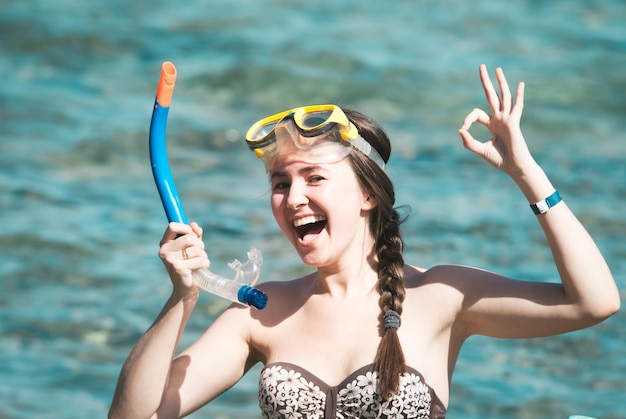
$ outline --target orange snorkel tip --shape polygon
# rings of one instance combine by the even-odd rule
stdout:
[[[162,107],[169,107],[171,103],[175,83],[177,74],[175,65],[171,62],[167,61],[162,64],[161,73],[156,95],[156,99]]]

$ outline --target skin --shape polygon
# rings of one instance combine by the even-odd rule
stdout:
[[[173,283],[172,294],[157,319],[130,354],[122,370],[109,415],[113,418],[167,418],[184,416],[203,406],[236,383],[254,364],[281,361],[300,365],[330,385],[338,384],[353,371],[373,361],[380,338],[377,275],[372,251],[374,240],[368,227],[368,215],[377,202],[362,191],[347,160],[331,164],[310,165],[295,155],[280,156],[272,172],[271,209],[280,228],[306,264],[317,268],[315,273],[292,281],[261,284],[270,301],[262,311],[234,305],[227,309],[195,343],[174,358],[178,342],[197,300],[198,290],[192,281],[191,271],[210,266],[202,239],[202,231],[198,225],[170,224],[164,234],[159,254]],[[448,404],[450,380],[462,343],[474,334],[505,338],[522,338],[554,335],[592,326],[618,311],[620,304],[618,291],[605,260],[589,235],[564,202],[536,218],[544,232],[563,282],[556,284],[520,281],[468,266],[442,265],[427,269],[407,265],[405,269],[406,297],[399,336],[407,364],[421,372],[444,404]],[[530,154],[520,128],[525,84],[518,84],[514,99],[501,69],[496,69],[497,93],[484,65],[480,65],[480,77],[491,113],[476,108],[468,114],[458,132],[465,147],[511,177],[531,204],[553,193],[554,187]],[[293,227],[294,219],[314,215],[327,217],[327,225],[316,235],[302,238]],[[493,137],[484,143],[472,137],[468,130],[476,123],[487,126]]]

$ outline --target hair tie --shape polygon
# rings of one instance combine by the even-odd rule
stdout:
[[[386,329],[397,329],[400,327],[401,323],[401,318],[399,314],[395,311],[390,309],[389,308],[383,316],[383,321],[385,330]]]

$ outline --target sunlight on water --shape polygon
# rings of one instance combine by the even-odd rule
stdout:
[[[197,1],[5,1],[0,4],[3,83],[0,89],[0,333],[0,418],[80,418],[105,416],[122,362],[168,298],[169,282],[156,253],[166,222],[152,179],[147,155],[147,134],[161,62],[171,59],[180,73],[168,124],[168,143],[172,169],[189,218],[202,224],[216,273],[228,273],[227,261],[244,258],[250,244],[261,248],[266,259],[262,281],[287,279],[307,272],[274,223],[268,204],[268,185],[262,166],[247,150],[241,138],[250,123],[268,114],[306,103],[336,103],[362,110],[383,123],[395,144],[389,172],[396,185],[398,204],[411,206],[411,216],[404,226],[408,262],[425,267],[447,262],[469,264],[532,280],[559,280],[541,232],[523,198],[510,181],[464,150],[455,131],[468,111],[485,105],[476,70],[479,63],[503,66],[512,82],[527,82],[523,128],[534,155],[600,245],[625,296],[626,174],[624,159],[626,96],[626,6],[616,0],[593,4],[578,0],[558,3],[523,0],[496,3],[481,0],[469,3],[396,1],[393,8],[382,2],[325,1],[307,4],[287,1]],[[449,418],[564,418],[576,414],[607,418],[623,418],[626,366],[623,312],[594,328],[549,339],[512,342],[473,337],[461,353],[452,387]],[[237,386],[191,417],[259,418],[256,396],[257,366]],[[228,304],[205,293],[191,319],[182,344],[190,344]]]

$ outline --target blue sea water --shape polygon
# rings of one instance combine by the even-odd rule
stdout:
[[[169,296],[169,282],[156,253],[166,221],[151,176],[147,153],[147,134],[161,62],[173,60],[179,73],[168,125],[170,162],[188,217],[201,223],[215,272],[227,273],[226,262],[244,256],[250,244],[260,247],[266,258],[262,281],[284,279],[300,274],[304,268],[271,219],[265,175],[241,141],[244,130],[259,117],[300,104],[331,102],[358,108],[386,126],[395,145],[388,171],[396,183],[398,203],[413,208],[404,228],[408,262],[425,267],[447,262],[475,265],[516,277],[550,281],[559,279],[538,225],[514,183],[463,148],[456,131],[467,112],[486,103],[476,72],[479,63],[503,67],[511,82],[527,82],[523,128],[532,152],[599,244],[614,273],[623,297],[626,289],[626,4],[622,0],[549,2],[535,0],[487,1],[397,1],[189,0],[184,2],[100,0],[5,0],[0,3],[0,365],[0,418],[80,418],[105,416],[122,362]],[[449,418],[563,418],[576,413],[602,418],[626,418],[626,315],[622,312],[593,328],[552,338],[509,341],[472,337],[463,349],[454,376],[449,409]],[[191,416],[195,418],[257,418],[256,368],[226,394]],[[204,293],[184,335],[182,345],[190,344],[228,303]]]

